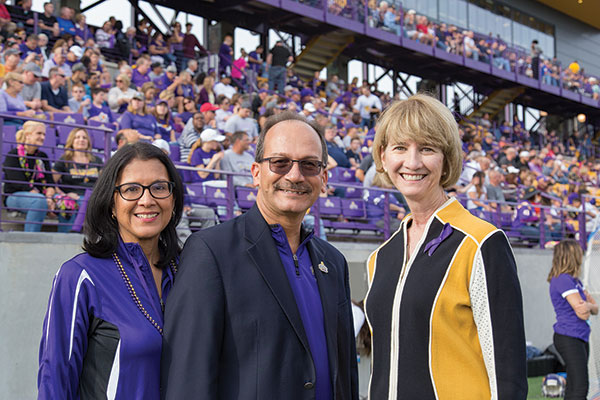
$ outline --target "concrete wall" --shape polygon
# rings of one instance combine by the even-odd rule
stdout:
[[[0,398],[19,400],[36,398],[37,360],[39,343],[52,279],[59,266],[65,261],[81,251],[82,236],[73,234],[42,233],[36,234],[20,232],[0,233],[0,320],[4,322],[0,326],[0,368],[3,372],[0,376]],[[554,315],[548,295],[548,287],[545,279],[551,263],[551,252],[543,250],[516,249],[515,253],[519,267],[519,275],[523,291],[527,339],[542,349],[551,343]],[[348,243],[334,243],[348,258],[352,296],[356,300],[362,299],[367,290],[364,263],[369,254],[376,248],[376,244]],[[364,384],[368,371],[368,360],[363,360],[361,367]]]
[[[600,50],[600,30],[595,28],[536,1],[531,0],[527,1],[519,0],[502,0],[502,2],[515,8],[531,15],[555,26],[556,57],[562,62],[565,67],[574,60],[578,60],[587,73],[595,75],[600,75]]]

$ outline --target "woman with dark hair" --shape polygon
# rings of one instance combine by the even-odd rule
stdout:
[[[583,252],[578,242],[571,239],[561,241],[555,246],[553,256],[552,267],[547,279],[550,283],[550,296],[555,312],[557,321],[554,325],[554,335],[553,340],[556,348],[566,363],[567,385],[564,400],[586,400],[589,385],[588,374],[588,365],[590,327],[587,322],[591,314],[598,315],[598,306],[595,301],[585,289],[579,279],[583,257]]]
[[[467,209],[474,215],[480,217],[484,217],[484,212],[491,212],[492,209],[488,203],[480,200],[487,200],[487,190],[485,186],[485,180],[486,176],[484,171],[476,171],[473,175],[471,182],[472,186],[467,191],[468,200]]]
[[[168,104],[167,100],[160,99],[152,112],[157,122],[157,133],[154,134],[155,139],[162,139],[168,142],[176,142],[176,131],[173,119],[171,115]]]
[[[122,147],[108,162],[99,178],[89,201],[84,226],[84,252],[63,264],[55,276],[50,295],[40,348],[38,384],[39,399],[89,398],[160,399],[159,382],[164,302],[173,284],[180,248],[176,231],[183,208],[183,187],[178,173],[169,158],[158,148],[146,143],[139,142]]]

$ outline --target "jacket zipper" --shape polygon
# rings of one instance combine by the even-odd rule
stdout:
[[[293,259],[295,267],[295,271],[297,276],[300,276],[300,273],[298,259],[296,255],[297,254],[293,254]]]

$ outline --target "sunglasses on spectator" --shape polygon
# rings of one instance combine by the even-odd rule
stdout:
[[[294,163],[298,163],[300,171],[305,177],[315,176],[319,174],[323,167],[323,162],[316,160],[295,160],[284,157],[269,157],[267,158],[263,158],[260,162],[268,161],[270,171],[279,175],[286,175],[292,168]]]
[[[173,191],[174,183],[167,181],[158,181],[147,186],[137,183],[127,183],[115,186],[115,190],[119,193],[122,198],[127,201],[133,201],[138,200],[143,196],[146,189],[149,191],[151,196],[156,199],[164,199],[169,197]]]
[[[119,83],[124,82],[123,80],[119,79],[118,78],[115,82]]]
[[[56,74],[59,76],[64,78],[67,76],[64,74]]]

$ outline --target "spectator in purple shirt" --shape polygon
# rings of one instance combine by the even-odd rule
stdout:
[[[223,135],[220,135],[216,130],[208,128],[204,130],[195,144],[192,146],[189,158],[189,164],[194,167],[212,170],[220,170],[220,163],[224,155],[224,152],[221,147],[221,143],[227,138]],[[219,175],[212,172],[201,171],[197,171],[193,174],[192,182],[203,182],[218,179]]]
[[[96,120],[100,122],[110,123],[114,123],[114,117],[109,107],[106,103],[106,97],[107,89],[100,87],[92,89],[92,103],[88,111],[90,119]]]
[[[132,99],[128,108],[121,118],[120,125],[122,129],[134,129],[143,135],[153,137],[158,132],[156,119],[153,115],[148,113],[144,101],[144,96],[141,92],[136,92]]]
[[[136,66],[133,70],[132,78],[132,82],[139,91],[143,84],[150,81],[149,70],[151,63],[150,59],[146,56],[141,56],[143,57],[138,58]]]
[[[550,284],[550,296],[555,312],[557,321],[554,325],[554,335],[553,340],[556,348],[566,363],[567,383],[565,399],[586,399],[589,384],[588,379],[588,367],[590,327],[588,321],[590,315],[598,315],[598,306],[595,301],[585,289],[579,278],[583,256],[583,252],[578,242],[574,240],[569,239],[562,241],[555,246],[553,255],[552,268],[548,276]]]
[[[24,59],[32,53],[36,54],[41,55],[41,51],[38,46],[38,36],[35,34],[30,34],[27,38],[25,42],[19,45],[19,49],[21,52],[21,59]]]
[[[233,43],[233,36],[230,34],[226,34],[219,50],[219,69],[221,73],[225,73],[229,75],[231,74],[231,69],[233,53],[232,45]]]

